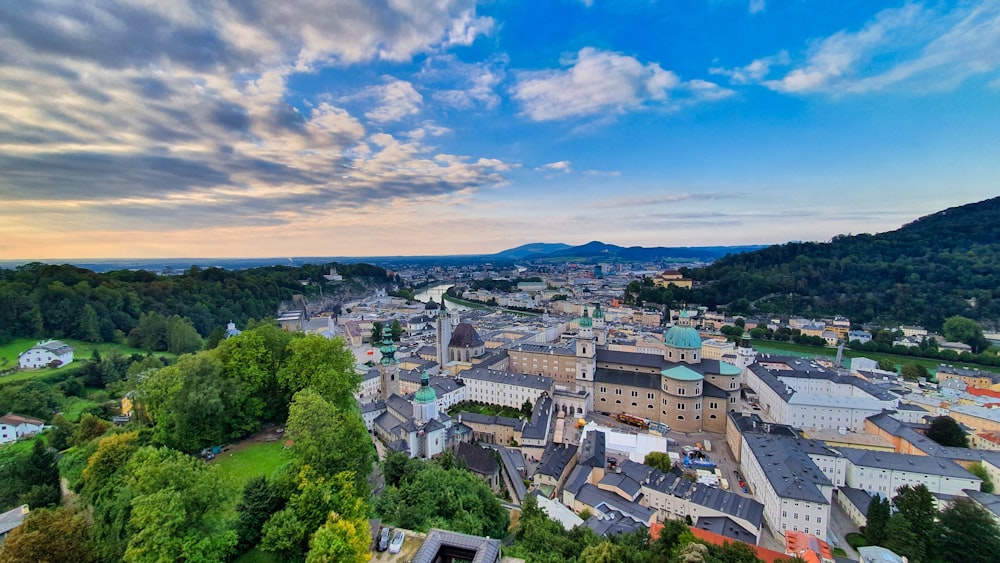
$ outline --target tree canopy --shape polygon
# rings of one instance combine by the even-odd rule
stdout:
[[[941,445],[945,446],[960,447],[969,447],[968,439],[966,434],[958,423],[952,418],[948,416],[940,416],[933,419],[925,433],[927,437]]]

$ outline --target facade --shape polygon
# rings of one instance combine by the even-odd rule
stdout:
[[[0,417],[0,443],[6,443],[13,442],[22,437],[34,435],[41,432],[44,428],[44,421],[42,420],[12,413]]]
[[[509,407],[519,409],[527,402],[534,404],[543,392],[551,395],[554,391],[554,382],[552,378],[544,376],[530,375],[479,368],[462,371],[460,377],[465,386],[465,399],[471,401]]]
[[[982,480],[951,460],[927,456],[902,454],[847,448],[840,448],[841,453],[847,458],[846,486],[893,498],[897,490],[904,485],[914,486],[920,484],[925,484],[930,492],[936,494],[965,496],[962,489],[972,489],[979,490]]]
[[[784,537],[786,531],[798,531],[824,538],[830,519],[831,505],[835,484],[807,453],[800,449],[797,439],[776,436],[746,433],[742,440],[741,465],[745,477],[755,496],[764,506],[763,514],[770,528]]]
[[[73,355],[74,351],[73,347],[57,340],[49,340],[44,342],[40,342],[23,353],[19,354],[18,363],[20,369],[34,369],[46,367],[55,362],[59,362],[58,365],[65,365],[73,362]]]
[[[548,376],[554,379],[557,398],[561,390],[581,392],[581,399],[573,404],[574,412],[568,414],[583,416],[588,412],[588,393],[592,399],[592,409],[604,412],[623,413],[669,425],[675,430],[687,432],[702,431],[725,432],[725,414],[736,407],[741,370],[735,365],[724,361],[703,359],[701,338],[686,311],[682,312],[677,324],[665,333],[662,354],[652,354],[612,350],[599,342],[607,342],[603,311],[597,306],[594,318],[590,318],[586,309],[572,346],[523,344],[509,350],[511,371]]]
[[[969,387],[973,387],[983,389],[1000,390],[1000,374],[991,372],[986,372],[975,369],[951,366],[942,364],[938,366],[936,373],[936,379],[940,384],[948,380],[955,379],[962,381]]]

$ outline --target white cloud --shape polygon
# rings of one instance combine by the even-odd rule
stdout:
[[[458,61],[454,56],[434,58],[428,61],[428,67],[421,72],[421,78],[431,82],[448,84],[443,88],[436,90],[433,95],[434,99],[459,109],[467,110],[480,106],[490,109],[496,108],[501,100],[496,90],[506,75],[505,66],[509,60],[504,56],[494,57],[487,61],[476,63],[466,63]]]
[[[379,123],[394,122],[409,116],[418,114],[423,103],[423,98],[409,82],[386,76],[386,84],[369,89],[370,94],[377,98],[378,107],[364,114],[369,119]]]
[[[773,66],[787,66],[790,62],[789,56],[787,51],[782,51],[775,55],[754,60],[746,66],[733,69],[728,69],[717,67],[710,68],[708,73],[712,74],[729,76],[731,83],[739,85],[759,82],[768,75]]]
[[[748,10],[750,14],[756,14],[764,11],[766,7],[765,0],[750,0]]]
[[[537,170],[559,171],[560,172],[569,173],[571,170],[571,162],[564,160],[541,165]]]
[[[782,75],[767,79],[774,67],[788,65],[791,58],[785,52],[755,60],[747,66],[734,69],[712,68],[709,72],[729,76],[734,84],[760,83],[773,90],[786,93],[809,93],[816,92],[838,94],[872,92],[896,86],[919,92],[954,88],[973,75],[993,73],[1000,67],[1000,0],[981,0],[962,3],[954,7],[908,3],[900,7],[882,10],[857,31],[842,30],[830,36],[812,41],[803,59]]]
[[[526,115],[536,121],[552,120],[606,113],[616,114],[640,108],[646,103],[667,101],[669,91],[677,87],[681,82],[674,73],[664,70],[656,63],[645,64],[629,56],[588,47],[580,50],[577,56],[567,62],[568,69],[527,72],[521,73],[513,89],[513,97],[520,102]]]
[[[637,195],[624,196],[596,201],[586,206],[593,208],[618,208],[639,207],[644,208],[687,201],[700,201],[715,200],[734,197],[730,194],[711,192],[683,192],[681,193],[673,193],[649,195]]]

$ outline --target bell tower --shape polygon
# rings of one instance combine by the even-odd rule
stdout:
[[[379,370],[381,381],[381,397],[383,401],[393,394],[400,395],[399,368],[398,362],[395,357],[396,347],[392,339],[391,329],[389,323],[383,324],[383,339],[380,351],[382,356],[379,363]]]

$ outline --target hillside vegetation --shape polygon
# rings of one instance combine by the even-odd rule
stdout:
[[[691,295],[692,300],[709,306],[728,305],[739,312],[746,308],[765,313],[785,313],[809,317],[838,314],[845,315],[855,322],[912,323],[939,330],[947,317],[959,315],[991,323],[1000,317],[1000,197],[950,209],[921,218],[894,231],[879,234],[841,235],[826,243],[789,243],[747,253],[730,255],[706,267],[687,271],[688,276],[705,284]]]

